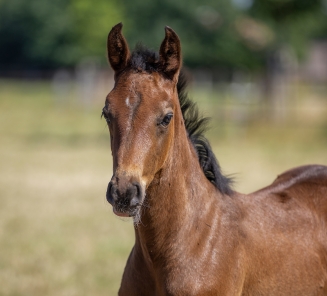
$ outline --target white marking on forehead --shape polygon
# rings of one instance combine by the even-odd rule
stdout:
[[[129,107],[130,109],[131,106],[130,101],[128,96],[125,100],[125,102],[128,108]]]
[[[132,93],[131,99],[128,95],[125,100],[125,104],[128,108],[128,119],[127,119],[125,128],[127,137],[132,128],[132,126],[133,116],[137,109],[141,101],[141,98],[135,92],[135,96],[134,97]]]
[[[127,134],[130,132],[131,128],[131,123],[133,115],[133,110],[132,106],[133,107],[130,102],[130,98],[128,96],[125,100],[126,105],[129,109],[129,115],[128,119],[126,123],[126,130]]]

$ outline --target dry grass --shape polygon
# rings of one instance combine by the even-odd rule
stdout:
[[[0,88],[0,295],[116,295],[125,263],[134,240],[132,223],[115,217],[105,199],[106,185],[111,176],[111,157],[109,149],[109,139],[104,121],[99,119],[102,106],[102,98],[94,101],[88,110],[82,109],[74,99],[57,106],[53,100],[50,85],[46,83],[27,83],[7,81],[0,81]],[[252,123],[244,124],[228,124],[216,120],[215,124],[216,128],[209,134],[220,162],[226,173],[237,173],[237,190],[247,193],[271,182],[277,174],[288,168],[305,163],[327,163],[326,144],[327,132],[323,128],[325,115],[320,117],[316,113],[326,112],[326,102],[318,109],[312,108],[315,117],[301,123],[298,119],[283,125],[261,125]],[[213,116],[218,107],[212,102],[210,111]]]
[[[114,217],[105,199],[105,189],[110,176],[109,151],[103,147],[96,148],[84,147],[64,148],[51,145],[36,145],[1,151],[1,205],[0,214],[1,218],[0,287],[0,295],[115,295],[127,255],[133,242],[132,223],[125,223]]]

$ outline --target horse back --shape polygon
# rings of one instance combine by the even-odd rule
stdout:
[[[295,203],[299,206],[305,207],[314,212],[327,221],[327,166],[317,165],[307,165],[305,166],[298,167],[287,171],[278,176],[274,182],[269,186],[256,192],[257,194],[266,193],[265,195],[274,195],[282,203],[286,203],[292,200]]]

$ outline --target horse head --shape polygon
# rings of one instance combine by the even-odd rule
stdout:
[[[163,167],[170,152],[174,136],[174,127],[178,124],[183,124],[183,120],[179,105],[178,96],[176,87],[181,66],[181,50],[179,38],[175,32],[169,27],[165,27],[165,37],[161,45],[159,54],[135,50],[131,55],[126,41],[121,32],[123,24],[118,24],[112,28],[108,36],[107,46],[108,60],[115,74],[115,85],[111,92],[107,95],[103,114],[108,124],[111,141],[111,149],[113,157],[113,176],[108,185],[106,197],[117,216],[136,216],[144,202],[146,189]]]

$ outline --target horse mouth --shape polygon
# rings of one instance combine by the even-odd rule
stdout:
[[[140,207],[138,206],[130,208],[122,208],[118,206],[114,205],[113,206],[113,210],[114,214],[120,217],[133,217],[137,216],[140,209]]]
[[[137,214],[139,206],[138,205],[130,207],[129,205],[128,207],[129,202],[127,199],[119,200],[115,202],[112,198],[108,197],[110,198],[107,197],[107,201],[112,205],[113,211],[114,214],[120,217],[133,217]]]

